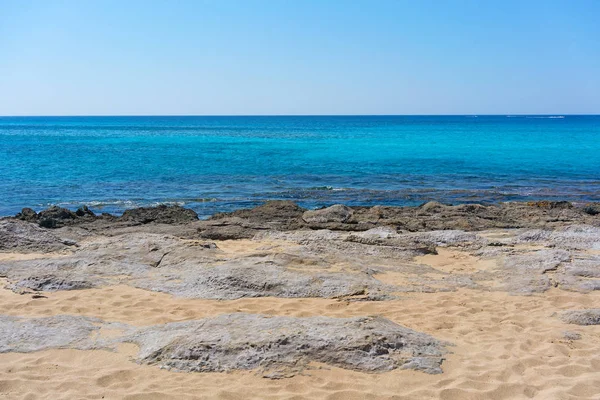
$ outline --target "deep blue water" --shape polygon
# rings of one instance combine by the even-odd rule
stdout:
[[[489,116],[360,116],[268,117],[0,117],[0,215],[12,215],[25,206],[38,210],[53,204],[74,208],[85,203],[94,211],[121,212],[126,208],[159,203],[178,203],[194,209],[201,215],[255,205],[267,199],[292,199],[309,208],[341,202],[350,205],[415,205],[430,200],[453,203],[551,199],[578,201],[600,201],[600,116],[567,116],[562,118]]]

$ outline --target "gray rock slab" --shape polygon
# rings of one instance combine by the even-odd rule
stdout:
[[[600,325],[600,309],[587,309],[583,310],[574,310],[566,311],[560,314],[560,318],[565,322],[570,324],[583,325]]]

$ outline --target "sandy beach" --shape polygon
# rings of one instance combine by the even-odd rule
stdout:
[[[594,399],[600,397],[600,326],[567,323],[571,311],[600,309],[600,293],[594,290],[600,253],[600,218],[578,207],[545,203],[499,207],[453,207],[431,204],[415,209],[352,209],[340,206],[314,212],[275,202],[263,208],[217,216],[207,221],[188,220],[174,209],[150,210],[155,219],[141,223],[137,215],[110,219],[89,216],[62,218],[50,215],[1,220],[4,245],[0,254],[2,328],[4,339],[0,341],[0,398],[15,399],[191,399],[200,398],[233,399],[372,399]],[[256,323],[290,317],[293,323],[323,316],[325,322],[351,318],[380,318],[410,346],[409,340],[426,338],[428,349],[417,347],[408,360],[395,357],[399,344],[386,344],[389,353],[329,346],[295,352],[291,361],[277,353],[277,347],[302,339],[305,332],[292,333],[263,352],[260,368],[245,368],[249,363],[237,360],[245,355],[227,335],[210,344],[190,341],[219,317],[231,315],[267,316]],[[52,344],[45,338],[43,329],[55,328],[60,316],[75,316],[94,325],[81,341]],[[161,358],[139,358],[144,349],[163,340],[161,327],[193,321],[207,322],[160,348]],[[213,364],[192,354],[225,345],[222,364]],[[440,372],[416,362],[435,344],[427,362],[439,363]],[[409,226],[426,226],[421,230],[404,229],[399,222],[407,212],[411,215]],[[502,227],[504,215],[520,213],[512,228]],[[55,229],[38,228],[40,218],[54,218]],[[335,331],[332,340],[351,340],[352,331]],[[182,353],[174,345],[194,345]],[[202,368],[201,372],[186,371],[184,367]],[[28,332],[17,331],[25,320]],[[237,352],[233,363],[226,352]],[[389,334],[378,341],[393,341]],[[150,345],[143,335],[152,333]],[[381,359],[392,364],[376,364]]]

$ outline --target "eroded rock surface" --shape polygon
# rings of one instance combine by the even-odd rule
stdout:
[[[226,371],[234,369],[262,369],[267,376],[276,377],[289,375],[305,367],[309,362],[314,361],[349,369],[370,372],[386,371],[398,368],[414,369],[429,373],[440,373],[444,352],[443,345],[431,336],[403,327],[381,317],[366,317],[341,319],[322,317],[297,318],[291,317],[274,317],[250,314],[230,314],[202,320],[168,324],[144,329],[126,339],[140,345],[140,360],[186,371]]]
[[[24,318],[0,315],[0,353],[11,352],[30,352],[58,348],[88,349],[93,347],[93,341],[89,336],[100,329],[100,320],[93,318],[66,315],[38,318]]]
[[[32,223],[19,220],[7,219],[0,219],[0,251],[37,252],[53,252],[65,250],[75,245],[75,241],[61,238],[51,231],[39,227]]]
[[[430,336],[399,325],[380,317],[337,318],[317,317],[274,317],[265,315],[236,313],[198,320],[172,323],[141,328],[137,328],[123,324],[107,323],[95,318],[63,315],[40,318],[23,318],[0,315],[0,352],[28,352],[59,348],[90,349],[112,349],[118,343],[132,342],[140,346],[137,361],[183,371],[206,372],[210,371],[257,370],[266,377],[277,378],[292,376],[307,367],[310,362],[321,362],[334,366],[366,372],[380,372],[400,368],[417,370],[433,374],[442,372],[441,365],[446,351],[443,343]],[[111,337],[103,337],[98,334],[103,328],[113,329]]]
[[[560,316],[563,321],[570,324],[583,325],[600,325],[600,309],[588,309],[586,310],[574,310],[563,312]]]

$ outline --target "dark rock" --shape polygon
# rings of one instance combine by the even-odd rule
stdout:
[[[90,216],[95,218],[96,216],[87,206],[83,206],[79,208],[78,208],[76,212],[74,213],[79,217]]]
[[[49,208],[38,213],[37,217],[39,222],[38,222],[41,227],[52,229],[59,228],[63,226],[68,225],[78,218],[77,214],[67,209],[56,206],[53,206]]]
[[[226,225],[222,226],[211,226],[198,228],[199,237],[212,240],[227,240],[250,239],[254,237],[259,231],[255,229],[244,227],[240,225]]]
[[[418,207],[423,211],[430,212],[434,212],[439,211],[445,207],[443,204],[435,201],[432,201],[425,203]]]
[[[186,223],[198,220],[198,214],[192,210],[184,208],[180,206],[174,205],[169,206],[165,205],[160,205],[155,207],[145,207],[127,210],[123,214],[119,219],[119,220],[132,222],[140,224],[146,224],[152,222],[166,224],[179,224]]]
[[[290,220],[299,219],[306,210],[291,201],[285,201],[277,200],[275,201],[268,201],[264,204],[254,208],[238,210],[230,213],[220,213],[216,214],[210,218],[211,220],[235,217],[245,219],[254,222],[289,222]]]
[[[56,206],[51,207],[42,211],[38,215],[38,219],[50,219],[61,220],[76,219],[78,215],[67,209]]]
[[[573,207],[572,203],[565,201],[549,201],[543,200],[545,201],[541,201],[529,202],[527,204],[528,206],[540,208],[545,209],[566,209],[573,208]]]
[[[16,214],[15,218],[26,221],[31,222],[33,222],[37,220],[38,216],[36,212],[33,209],[29,208],[23,208],[21,212],[17,214]]]
[[[600,203],[588,203],[582,207],[582,211],[587,214],[590,215],[594,216],[600,214]]]

